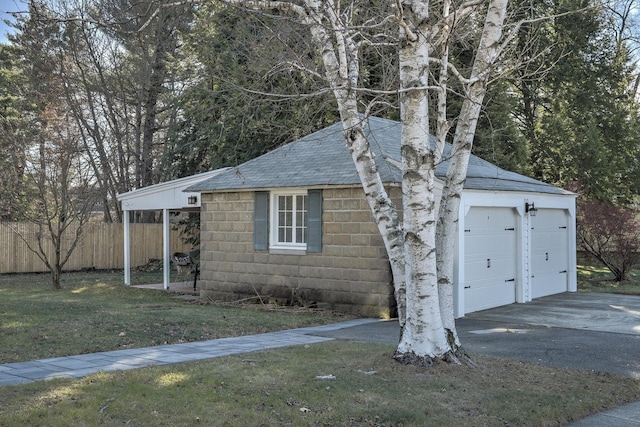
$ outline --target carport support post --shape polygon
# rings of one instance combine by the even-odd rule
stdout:
[[[163,285],[165,290],[169,290],[170,276],[170,232],[169,213],[169,209],[163,209]]]
[[[126,286],[131,286],[130,261],[130,222],[129,211],[125,210],[123,215],[124,235],[124,282]]]

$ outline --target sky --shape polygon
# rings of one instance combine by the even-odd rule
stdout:
[[[9,12],[15,12],[21,10],[25,10],[26,6],[19,0],[0,0],[0,22],[0,39],[0,43],[7,43],[6,33],[12,29],[4,23],[4,20],[12,18]]]

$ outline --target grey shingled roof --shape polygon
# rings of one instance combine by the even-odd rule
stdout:
[[[342,124],[340,122],[290,143],[211,178],[189,187],[184,191],[218,191],[339,185],[356,185],[360,183],[356,170],[344,141]],[[472,155],[470,159],[465,189],[500,191],[515,191],[557,194],[572,194],[564,190],[519,174],[507,171],[477,157]],[[400,163],[400,123],[385,119],[370,117],[365,130],[375,155],[381,177],[384,183],[401,182]],[[444,176],[449,163],[445,161],[437,167],[436,176]],[[445,157],[451,147],[449,145],[445,151]]]

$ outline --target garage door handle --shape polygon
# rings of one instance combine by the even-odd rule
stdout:
[[[547,253],[545,253],[546,257],[546,261],[550,260],[549,259],[549,254]]]
[[[515,278],[511,278],[513,279],[508,279],[504,281],[506,282],[515,282]]]
[[[564,270],[559,272],[560,274],[567,273],[567,270]]]
[[[491,260],[489,259],[487,259],[487,268],[490,268],[491,264]]]
[[[469,289],[472,287],[470,286],[465,286],[464,289]]]

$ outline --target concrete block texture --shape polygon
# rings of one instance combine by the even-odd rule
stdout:
[[[291,255],[273,254],[266,250],[253,250],[253,192],[225,193],[212,193],[203,198],[207,215],[201,219],[201,236],[208,241],[203,242],[201,292],[203,298],[231,301],[255,298],[257,303],[268,301],[281,304],[313,304],[363,316],[388,317],[395,307],[390,269],[385,250],[361,188],[323,189],[323,244],[321,253],[306,253]]]

